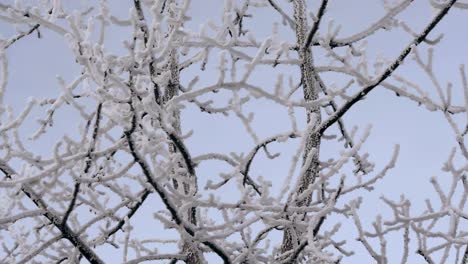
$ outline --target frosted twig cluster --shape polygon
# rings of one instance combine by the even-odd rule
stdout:
[[[434,51],[445,36],[428,37],[452,9],[467,10],[468,4],[453,0],[428,2],[435,12],[419,32],[401,14],[416,3],[410,0],[383,1],[383,15],[373,23],[346,36],[328,14],[335,1],[322,0],[312,7],[304,0],[225,0],[216,12],[203,10],[206,19],[197,29],[190,22],[197,17],[191,13],[204,1],[186,0],[123,0],[130,7],[126,16],[118,15],[114,1],[101,0],[83,4],[54,0],[31,5],[24,1],[0,2],[0,22],[16,30],[15,34],[0,38],[0,263],[105,263],[109,258],[114,263],[177,263],[339,263],[359,251],[365,251],[372,263],[409,263],[409,256],[416,255],[428,263],[445,263],[454,258],[457,264],[468,262],[468,242],[466,202],[468,191],[465,136],[468,132],[468,82],[464,66],[459,66],[460,85],[450,83],[444,86],[433,65]],[[441,168],[450,182],[446,185],[439,176],[430,179],[434,192],[427,200],[424,212],[414,212],[410,200],[402,196],[398,202],[382,196],[392,215],[376,217],[369,231],[359,209],[366,197],[398,165],[399,145],[387,150],[389,159],[383,164],[375,162],[365,148],[373,126],[354,127],[345,120],[349,112],[376,89],[384,89],[443,115],[456,138],[448,143],[456,146]],[[8,95],[18,88],[9,84],[11,52],[19,43],[39,41],[52,35],[65,43],[79,72],[73,79],[57,76],[58,93],[53,97],[29,99],[21,111],[11,104]],[[211,151],[209,139],[204,138],[203,147],[196,146],[195,139],[201,132],[191,127],[195,115],[215,130],[217,119],[233,120],[245,133],[241,140],[251,142],[248,148],[239,151],[235,138],[222,143],[229,151]],[[367,40],[388,31],[401,31],[410,41],[401,44],[393,58],[381,57],[371,60]],[[405,66],[411,62],[424,72],[435,90],[429,91],[404,72]],[[401,233],[401,255],[391,256],[388,252],[389,236]],[[285,157],[288,161],[284,175],[270,175],[264,164],[279,164]],[[261,12],[266,12],[276,21],[260,34],[255,24],[262,21]],[[264,130],[258,121],[266,111],[271,123],[280,123],[281,130]],[[324,157],[322,149],[329,144],[341,146],[332,156]],[[142,237],[137,228],[143,226],[157,235]],[[328,73],[346,79],[343,83],[330,81]],[[121,43],[115,44],[114,33],[121,31]],[[350,229],[358,237],[341,236]],[[57,129],[64,121],[69,130]],[[360,243],[358,247],[350,241],[355,239]]]

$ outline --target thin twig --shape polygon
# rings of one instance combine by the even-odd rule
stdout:
[[[295,27],[295,23],[282,9],[274,0],[268,0],[268,1],[273,8],[279,13],[280,13],[283,18],[284,19],[286,20],[291,28],[293,28]]]
[[[320,23],[325,12],[328,2],[328,0],[322,0],[322,2],[317,15],[317,19],[308,33],[306,41],[303,47],[303,49],[307,49],[311,45],[313,38],[315,35],[318,29],[319,29]]]
[[[30,35],[32,33],[40,27],[40,24],[37,24],[35,25],[25,32],[19,34],[12,38],[7,41],[3,48],[6,49],[10,47],[12,45],[17,41],[21,39],[26,36]]]
[[[319,134],[323,134],[324,131],[332,125],[339,119],[356,103],[362,99],[370,92],[379,85],[386,79],[403,63],[404,59],[408,56],[412,49],[421,43],[448,12],[453,5],[457,0],[451,0],[437,15],[429,24],[418,37],[413,40],[400,54],[396,60],[382,73],[380,77],[376,79],[373,83],[367,86],[357,93],[348,101],[337,111],[320,125],[316,130]]]

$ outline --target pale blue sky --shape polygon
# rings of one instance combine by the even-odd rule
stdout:
[[[429,181],[430,177],[436,176],[443,180],[447,175],[440,169],[452,148],[456,146],[453,132],[441,113],[428,111],[407,100],[379,87],[363,101],[356,104],[344,119],[349,128],[356,125],[363,129],[368,123],[373,125],[372,133],[364,148],[370,155],[370,160],[376,163],[376,172],[390,159],[394,144],[400,144],[401,149],[396,168],[389,173],[386,178],[378,183],[373,193],[362,192],[358,194],[365,196],[365,202],[360,210],[363,222],[369,225],[377,213],[388,214],[388,210],[379,199],[382,194],[395,200],[402,194],[411,198],[414,210],[421,209],[425,198],[436,198]],[[41,29],[42,39],[37,39],[35,33],[16,43],[7,50],[9,65],[9,79],[4,101],[16,110],[24,108],[28,97],[47,98],[52,97],[61,91],[55,77],[59,75],[69,82],[81,71],[74,61],[72,54],[63,39],[55,33]],[[221,115],[212,116],[200,113],[193,107],[189,107],[183,111],[182,127],[185,132],[193,129],[195,133],[187,142],[193,155],[216,151],[227,152],[247,153],[254,145],[239,121],[232,115],[228,118]],[[445,36],[435,50],[435,67],[442,82],[454,82],[454,101],[460,103],[462,92],[458,70],[459,64],[468,62],[468,51],[466,45],[468,41],[466,12],[453,9],[430,36],[443,32]],[[335,0],[330,2],[328,12],[322,25],[327,25],[330,18],[334,18],[336,24],[342,24],[341,36],[346,36],[360,30],[383,15],[383,10],[379,0]],[[289,168],[289,163],[298,141],[293,139],[290,144],[272,144],[269,151],[283,153],[278,160],[270,161],[262,154],[257,157],[252,168],[253,175],[262,176],[277,185],[277,192]],[[256,113],[254,127],[261,138],[289,129],[287,111],[272,103],[260,100],[245,108]],[[77,128],[77,113],[66,107],[59,112],[53,128],[37,142],[28,142],[30,147],[47,156],[52,153],[50,146],[58,135],[66,134],[73,135]],[[368,50],[372,60],[380,52],[392,60],[409,42],[410,38],[400,31],[394,32],[379,31],[369,42]],[[207,18],[220,22],[222,11],[222,0],[192,0],[190,14],[192,21],[184,27],[196,30]],[[426,1],[417,1],[398,18],[404,19],[418,33],[430,19],[432,11]],[[246,26],[259,34],[269,35],[274,21],[280,21],[280,17],[271,9],[255,9],[253,24],[246,20]],[[147,221],[149,206],[160,201],[153,197],[136,219],[141,219],[141,224],[137,225],[133,235],[150,236],[162,233],[152,217]],[[298,70],[291,67],[278,67],[274,71],[265,67],[256,71],[252,76],[252,82],[273,88],[276,79],[271,77],[280,72],[290,74]],[[353,257],[346,259],[341,263],[361,263],[369,258],[360,244],[355,241],[354,227],[343,226],[340,236],[349,238],[351,249],[358,253]],[[429,94],[434,95],[435,91],[426,76],[409,62],[396,72],[420,84]],[[122,41],[129,39],[129,31],[112,30],[106,39],[105,48],[113,52],[122,52]],[[199,167],[200,182],[216,177],[225,167],[215,161]],[[38,128],[35,118],[44,117],[44,109],[36,109],[23,130],[25,138]],[[113,13],[127,16],[131,1],[110,1]],[[321,150],[322,159],[335,157],[341,146],[334,143],[325,143]],[[398,239],[389,241],[389,256],[399,261],[402,250]],[[212,65],[201,76],[200,84],[212,83],[216,65]],[[333,82],[341,84],[348,80],[339,75],[323,74],[326,84]],[[13,28],[0,21],[0,34],[3,38],[14,34]],[[111,248],[97,252],[110,263],[115,256]],[[223,199],[229,200],[234,198],[233,184],[223,189]],[[187,70],[182,74],[182,83],[186,84],[199,71]],[[290,42],[294,42],[294,35],[283,26],[280,33]],[[317,50],[315,58],[318,66],[328,60]],[[409,263],[423,263],[421,257],[411,254]],[[94,1],[77,1],[83,3],[90,3]],[[216,97],[227,95],[220,92]],[[278,1],[287,6],[286,1]]]

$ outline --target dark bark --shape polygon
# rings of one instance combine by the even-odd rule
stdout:
[[[303,175],[300,175],[298,189],[294,190],[288,200],[288,204],[296,206],[308,206],[311,201],[311,194],[300,200],[292,197],[296,197],[303,193],[309,186],[315,182],[319,172],[319,156],[321,135],[315,132],[321,121],[320,107],[317,105],[307,107],[307,123],[312,126],[312,133],[307,135],[306,145],[303,156],[303,165],[308,166]],[[304,98],[307,103],[317,99],[320,88],[320,83],[318,80],[317,74],[314,68],[311,49],[306,43],[308,37],[307,33],[306,6],[304,0],[294,0],[294,18],[296,26],[296,35],[298,47],[304,47],[298,49],[299,57],[302,62],[300,67]],[[285,228],[283,237],[282,252],[286,252],[291,250],[298,246],[300,242],[301,234],[306,230],[298,230],[297,227],[291,226]],[[290,219],[294,223],[295,219]]]

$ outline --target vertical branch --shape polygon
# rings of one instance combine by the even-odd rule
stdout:
[[[97,138],[99,130],[99,127],[101,116],[102,103],[99,103],[97,107],[96,114],[96,118],[95,122],[92,136],[89,149],[87,155],[85,159],[85,167],[82,174],[86,175],[91,167],[92,163],[92,158],[91,156],[95,148],[95,145]],[[65,225],[70,215],[73,210],[76,203],[77,198],[80,191],[80,181],[77,179],[75,179],[74,192],[73,190],[72,200],[71,200],[66,212],[65,213],[62,221],[62,225]]]
[[[171,133],[169,133],[169,152],[175,154],[176,160],[176,164],[171,170],[174,188],[186,196],[194,196],[197,192],[197,181],[190,156],[182,141],[178,136],[182,133],[180,115],[180,111],[176,106],[172,109],[168,109],[171,121]],[[162,104],[165,104],[178,94],[180,87],[180,73],[178,51],[177,47],[171,47],[168,57],[167,68],[170,77],[164,93]],[[174,34],[175,38],[169,40],[168,45],[175,45],[171,42],[177,39],[178,29],[183,22],[184,10],[181,9],[178,14],[175,1],[172,0],[167,2],[168,6],[167,11],[174,24],[169,26],[169,35]],[[187,255],[186,263],[192,264],[204,262],[202,253],[198,246],[192,242],[187,240],[182,244],[182,252]],[[196,207],[190,207],[186,213],[182,217],[188,222],[197,226]],[[179,179],[182,179],[182,186],[179,185]]]
[[[153,85],[153,91],[156,102],[159,106],[161,103],[161,94],[159,84],[155,81],[156,73],[155,59],[152,52],[150,52],[151,59],[148,65],[149,68],[150,78]],[[148,27],[145,20],[144,14],[142,10],[140,0],[134,0],[134,6],[136,10],[138,17],[140,21],[140,29],[143,33],[143,39],[145,46],[147,46],[149,39],[149,32]]]
[[[306,41],[303,47],[304,49],[308,49],[312,42],[313,38],[315,35],[318,29],[319,29],[320,23],[325,12],[328,2],[328,0],[322,0],[322,2],[320,8],[319,8],[316,20],[308,34],[307,37]]]
[[[132,135],[135,131],[137,126],[137,121],[134,107],[132,101],[130,104],[130,109],[132,113],[131,126],[129,130],[125,131],[125,134],[130,152],[133,157],[135,161],[140,167],[147,181],[154,189],[159,196],[172,217],[175,223],[186,231],[186,233],[192,237],[195,235],[195,231],[191,227],[186,225],[183,217],[178,214],[177,208],[171,200],[167,192],[159,182],[155,180],[152,172],[149,166],[145,160],[138,151]],[[201,241],[205,245],[218,255],[226,264],[231,262],[229,256],[225,253],[223,249],[216,244],[210,241]]]
[[[309,46],[305,46],[307,39],[306,5],[304,0],[294,0],[294,14],[296,29],[297,46],[305,48],[297,50],[301,61],[300,69],[303,88],[304,98],[306,102],[317,100],[320,88],[320,84],[317,78],[317,74],[313,65],[312,51]],[[319,171],[319,163],[320,137],[319,133],[313,132],[307,135],[303,157],[303,165],[308,164],[307,168],[303,174],[299,176],[299,181],[298,188],[292,192],[290,198],[300,196],[310,185],[314,183]],[[282,252],[289,251],[299,244],[297,237],[299,231],[294,228],[285,228],[282,247]],[[312,131],[315,131],[321,121],[320,105],[315,104],[306,108],[307,119],[307,123],[312,127]],[[301,199],[293,201],[295,206],[308,206],[311,201],[311,195],[308,195]],[[308,156],[313,155],[312,158]]]

